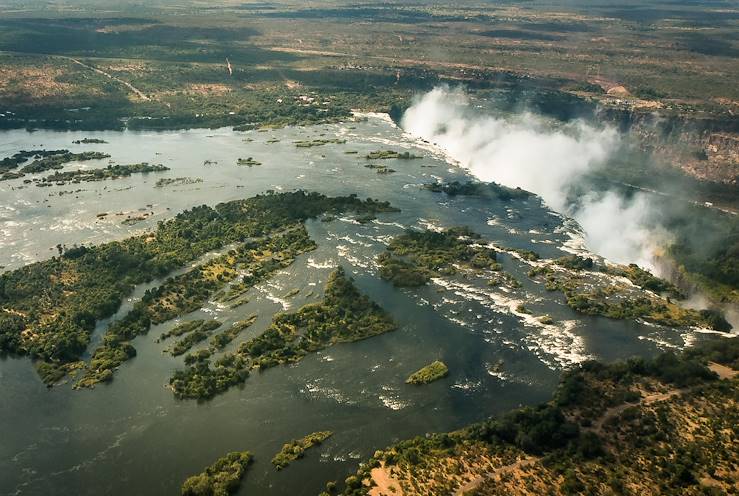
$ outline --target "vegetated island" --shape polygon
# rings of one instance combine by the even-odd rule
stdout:
[[[226,496],[236,493],[247,469],[254,459],[249,451],[231,452],[218,459],[201,473],[190,477],[184,482],[181,488],[181,496]]]
[[[447,365],[441,361],[437,360],[423,367],[409,376],[406,380],[406,384],[421,385],[430,383],[446,377],[449,372]]]
[[[439,182],[429,183],[422,186],[425,189],[433,192],[446,194],[449,196],[470,196],[508,201],[516,199],[526,199],[532,196],[532,193],[519,188],[511,188],[492,182],[488,183],[475,181],[468,181],[464,183],[457,181],[443,183]]]
[[[73,153],[65,149],[60,150],[45,150],[21,151],[0,161],[0,181],[20,178],[28,174],[38,173],[53,169],[59,169],[63,168],[65,164],[72,162],[78,162],[110,158],[109,154],[98,152],[89,152]],[[18,171],[14,170],[32,158],[35,159],[30,163],[24,166]]]
[[[739,413],[737,401],[739,390],[739,340],[719,339],[679,354],[665,353],[653,359],[636,358],[611,364],[588,361],[565,373],[551,401],[532,407],[525,407],[452,433],[432,434],[400,442],[386,449],[378,451],[351,476],[346,479],[342,494],[346,496],[403,494],[407,496],[432,494],[517,495],[633,494],[658,495],[732,494],[736,483],[736,461],[739,457],[735,434]]]
[[[199,206],[158,224],[156,230],[122,240],[94,246],[59,247],[59,256],[0,274],[0,352],[32,357],[43,380],[49,385],[59,381],[69,372],[78,372],[80,356],[86,351],[95,322],[113,315],[136,286],[185,267],[204,255],[234,243],[239,247],[223,256],[199,265],[182,275],[166,280],[160,287],[148,291],[127,315],[111,324],[99,348],[86,368],[83,386],[112,378],[112,369],[136,353],[129,340],[148,331],[151,324],[165,321],[196,309],[211,295],[238,276],[238,270],[249,270],[240,282],[251,285],[292,261],[296,255],[316,246],[307,236],[302,222],[310,218],[354,212],[358,214],[398,211],[387,203],[370,199],[362,201],[355,196],[335,197],[297,191],[286,193],[269,193],[242,200],[221,203],[215,207]]]
[[[161,178],[157,180],[154,187],[159,188],[163,188],[169,186],[176,186],[189,185],[194,184],[203,183],[203,178],[181,177],[175,178]]]
[[[381,174],[382,175],[387,174],[391,174],[397,171],[384,165],[379,165],[372,163],[369,164],[365,164],[367,165],[363,166],[372,170],[375,170],[377,174]]]
[[[224,349],[229,344],[244,330],[254,324],[258,318],[257,314],[253,314],[245,319],[234,323],[231,327],[212,337],[209,343],[209,351],[214,352]]]
[[[380,150],[378,151],[373,151],[367,154],[365,158],[369,160],[374,160],[379,159],[383,160],[392,159],[407,160],[420,159],[424,157],[418,156],[406,151],[407,152],[399,152],[391,150]]]
[[[164,332],[156,340],[157,343],[164,341],[171,337],[178,337],[202,328],[207,322],[201,318],[196,320],[183,322],[176,325],[168,331]],[[221,326],[219,322],[217,326]]]
[[[146,174],[154,172],[162,172],[171,170],[167,167],[160,164],[150,164],[142,161],[142,163],[122,165],[110,165],[104,168],[93,169],[89,170],[83,170],[56,172],[37,181],[35,185],[41,187],[55,185],[61,186],[70,183],[77,184],[83,182],[91,182],[124,177],[128,177],[134,174]]]
[[[288,466],[291,462],[295,461],[303,457],[306,450],[314,446],[322,444],[325,440],[332,436],[334,432],[328,431],[315,432],[299,439],[293,440],[283,445],[282,449],[272,458],[272,463],[277,470],[281,470]]]
[[[319,146],[323,146],[329,144],[345,144],[347,140],[343,139],[316,139],[312,140],[303,140],[295,142],[295,146],[299,148],[310,148]]]
[[[488,270],[499,271],[501,266],[497,262],[496,251],[481,242],[481,237],[465,227],[456,227],[438,231],[423,231],[409,230],[393,239],[385,252],[378,257],[380,268],[380,276],[397,287],[416,287],[425,285],[434,277],[454,275],[459,271],[458,267],[476,271]],[[510,282],[516,281],[512,277]]]
[[[107,144],[108,142],[102,139],[94,138],[84,138],[80,140],[75,140],[71,143],[76,144]]]
[[[249,157],[245,159],[240,157],[237,161],[237,165],[242,166],[246,166],[250,167],[262,165],[262,163],[256,160],[253,157]]]
[[[176,398],[207,399],[245,381],[253,367],[262,370],[281,364],[297,362],[307,355],[338,343],[353,342],[395,330],[396,325],[388,314],[374,302],[359,292],[350,278],[345,275],[344,269],[340,267],[331,274],[326,285],[324,299],[319,302],[305,305],[293,313],[278,314],[264,333],[241,344],[237,352],[224,354],[211,365],[207,355],[183,370],[177,370],[169,381]]]
[[[210,320],[206,321],[202,320],[193,321],[193,325],[189,326],[184,333],[185,337],[179,340],[173,345],[169,351],[174,356],[178,356],[183,354],[190,350],[195,345],[205,340],[212,335],[213,331],[217,329],[222,325],[220,321],[216,320]]]
[[[589,315],[598,315],[616,319],[641,319],[658,324],[674,327],[685,326],[694,326],[705,327],[724,332],[730,330],[731,326],[718,310],[695,310],[681,307],[672,300],[685,298],[675,285],[657,277],[633,264],[626,266],[607,265],[599,263],[589,257],[570,255],[545,263],[539,263],[529,271],[529,277],[535,280],[543,279],[547,290],[562,292],[566,298],[567,305],[581,313]],[[618,282],[618,277],[628,279],[632,284]],[[616,277],[603,279],[602,274]]]
[[[456,275],[461,269],[489,277],[488,285],[495,286],[505,283],[515,289],[521,284],[509,274],[502,272],[495,250],[509,252],[532,267],[527,275],[534,280],[544,278],[546,290],[563,292],[568,306],[581,313],[617,319],[641,319],[658,324],[673,327],[700,326],[724,332],[732,328],[719,310],[695,310],[682,307],[672,301],[684,297],[674,285],[653,275],[633,264],[626,266],[600,264],[590,258],[571,255],[550,261],[542,261],[537,253],[529,250],[509,249],[487,243],[477,234],[463,226],[437,231],[420,231],[410,230],[392,240],[385,252],[378,257],[380,276],[397,287],[416,287],[426,285],[432,278]],[[544,316],[539,321],[545,324],[553,324],[551,317]],[[631,283],[620,281],[619,277],[628,279]]]

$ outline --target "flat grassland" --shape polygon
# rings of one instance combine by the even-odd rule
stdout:
[[[16,126],[30,118],[42,118],[44,126],[75,127],[121,127],[120,117],[134,117],[125,125],[169,128],[231,124],[308,122],[344,116],[350,108],[389,109],[392,104],[406,101],[412,91],[444,81],[469,83],[480,88],[553,91],[574,99],[592,99],[609,105],[725,116],[739,107],[736,30],[739,12],[730,2],[718,0],[708,6],[670,2],[638,2],[616,8],[600,2],[510,2],[494,6],[458,1],[454,6],[386,4],[375,6],[353,6],[346,2],[319,1],[311,8],[285,2],[243,3],[224,0],[215,3],[187,2],[174,6],[129,6],[124,2],[114,11],[94,6],[37,10],[10,3],[0,9],[0,109],[12,114],[0,117],[0,126]],[[541,96],[531,96],[531,103],[547,107]]]

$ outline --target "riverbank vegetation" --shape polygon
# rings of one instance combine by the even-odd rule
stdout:
[[[297,362],[309,354],[339,343],[346,343],[364,339],[395,330],[396,326],[391,317],[375,303],[360,293],[341,267],[331,274],[326,285],[324,298],[321,302],[305,305],[293,313],[275,315],[271,324],[262,334],[241,344],[237,352],[225,355],[214,362],[213,366],[205,359],[176,372],[170,380],[170,385],[177,398],[207,399],[233,386],[245,382],[251,368],[262,370],[281,364]]]
[[[410,384],[419,385],[431,383],[447,376],[449,372],[447,365],[441,361],[437,360],[423,367],[409,376],[406,380],[406,384]]]
[[[196,207],[158,224],[156,230],[119,241],[93,246],[60,247],[59,256],[0,274],[0,351],[17,354],[25,354],[59,368],[78,361],[87,348],[91,333],[98,321],[113,315],[138,284],[165,277],[208,253],[233,243],[242,244],[242,250],[225,257],[243,256],[255,265],[257,279],[270,273],[292,257],[274,258],[260,252],[250,239],[274,236],[274,243],[298,243],[304,250],[308,244],[303,227],[283,232],[292,226],[324,214],[335,215],[347,212],[362,214],[395,211],[386,203],[373,200],[360,201],[356,196],[331,198],[315,193],[298,192],[272,193],[216,205]],[[214,262],[168,280],[151,292],[125,316],[111,324],[99,352],[94,353],[86,377],[96,382],[96,373],[109,378],[111,369],[133,354],[130,339],[147,332],[152,323],[161,322],[198,308],[211,292],[222,286],[222,280],[235,277],[234,270]],[[288,245],[285,252],[293,253]]]
[[[253,456],[246,450],[241,452],[231,452],[218,459],[201,473],[190,477],[183,484],[181,490],[181,496],[226,496],[236,493],[248,467],[253,462]]]
[[[677,215],[670,219],[666,227],[676,237],[666,251],[665,258],[675,272],[675,279],[686,288],[696,288],[716,302],[735,304],[739,302],[739,216],[731,213],[719,212],[712,209],[694,207],[682,216]]]
[[[334,434],[330,431],[322,431],[320,432],[315,432],[299,439],[293,440],[283,445],[280,451],[272,458],[272,463],[278,471],[286,468],[289,464],[303,457],[307,449],[321,444]]]
[[[639,494],[719,494],[732,489],[735,460],[739,453],[732,434],[737,418],[737,388],[739,380],[731,369],[723,369],[723,381],[707,365],[709,359],[727,367],[735,366],[739,352],[737,340],[723,339],[707,343],[678,355],[667,353],[652,359],[636,358],[610,365],[592,361],[586,362],[565,373],[551,401],[543,404],[521,408],[451,433],[431,434],[400,442],[376,453],[346,480],[342,494],[354,496],[370,494],[370,490],[409,495],[466,493],[484,495],[513,494],[530,495],[550,493],[558,495],[623,493],[626,489]]]

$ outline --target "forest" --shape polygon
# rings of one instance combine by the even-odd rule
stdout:
[[[132,176],[132,174],[147,174],[153,172],[161,172],[170,170],[169,168],[160,164],[151,164],[143,162],[135,164],[123,164],[109,165],[103,168],[57,172],[42,178],[36,182],[36,186],[64,185],[68,183],[77,184],[83,182],[93,182]]]
[[[419,385],[426,384],[439,380],[447,376],[449,372],[447,365],[443,361],[437,360],[423,367],[409,376],[406,380],[407,384]]]
[[[183,483],[181,490],[181,496],[227,496],[237,491],[248,467],[254,461],[251,453],[247,451],[241,452],[231,452],[218,459],[201,473],[190,477]]]
[[[0,351],[15,354],[27,354],[43,365],[44,379],[49,385],[63,377],[69,367],[80,368],[76,364],[87,348],[92,331],[99,320],[112,316],[119,308],[123,298],[131,293],[136,285],[161,278],[206,254],[232,243],[245,243],[251,238],[262,237],[319,215],[352,212],[363,214],[396,211],[389,204],[370,199],[362,201],[355,196],[331,198],[315,193],[297,191],[288,193],[270,193],[217,205],[213,207],[203,205],[181,213],[169,220],[160,222],[154,231],[122,240],[95,246],[58,247],[60,255],[0,274]],[[104,343],[98,364],[109,361],[119,362],[133,355],[128,340],[147,331],[152,318],[140,306],[111,326]],[[102,367],[101,372],[109,379],[109,367]],[[149,300],[157,295],[150,293]]]
[[[373,472],[381,469],[397,483],[395,493],[402,489],[407,494],[452,494],[464,487],[476,494],[493,495],[522,491],[526,494],[657,494],[674,495],[723,494],[732,487],[737,448],[733,435],[737,414],[736,406],[737,378],[721,379],[707,366],[714,362],[726,366],[736,366],[739,355],[739,344],[733,339],[720,338],[711,340],[679,354],[665,353],[650,359],[637,358],[610,364],[588,361],[565,373],[551,401],[536,406],[521,408],[450,433],[433,434],[402,441],[376,453],[345,480],[342,495],[367,495],[375,483]]]
[[[327,439],[333,435],[332,431],[313,432],[302,438],[291,441],[283,445],[280,451],[272,458],[272,463],[278,471],[285,468],[291,463],[303,457],[306,450],[314,446],[320,445]]]
[[[0,181],[5,180],[10,180],[23,177],[27,174],[34,174],[54,169],[61,169],[66,164],[72,162],[81,162],[109,158],[111,155],[100,152],[89,152],[73,153],[68,150],[36,150],[32,151],[20,151],[9,157],[5,157],[0,163]],[[25,165],[18,171],[14,170],[32,158],[35,160]]]
[[[453,275],[458,272],[455,266],[460,265],[470,270],[479,271],[485,269],[493,271],[501,270],[497,262],[496,251],[483,245],[479,235],[464,227],[454,227],[440,232],[407,230],[404,234],[393,239],[386,251],[377,258],[380,268],[380,276],[397,287],[416,287],[425,285],[434,277],[442,275]]]
[[[531,269],[528,276],[535,280],[544,280],[545,288],[550,291],[561,291],[565,296],[567,305],[578,312],[589,315],[598,315],[615,319],[641,319],[658,324],[673,327],[698,326],[724,332],[729,331],[731,327],[720,310],[711,308],[700,310],[696,310],[678,305],[674,300],[685,299],[683,293],[674,285],[633,264],[626,266],[598,263],[589,257],[581,257],[577,255],[567,255],[545,265],[540,265]],[[591,278],[591,273],[602,273],[629,279],[636,286],[647,291],[639,293],[617,282],[595,284],[596,279]]]
[[[352,280],[340,266],[330,276],[326,284],[324,297],[321,302],[305,305],[293,313],[276,314],[270,326],[261,334],[241,344],[236,353],[228,353],[217,359],[211,367],[208,356],[193,357],[194,363],[182,370],[176,371],[170,380],[170,385],[176,397],[204,400],[210,398],[234,385],[242,384],[248,376],[250,369],[264,370],[281,364],[297,362],[307,355],[338,343],[346,343],[368,338],[395,330],[397,325],[386,312],[357,289]]]
[[[232,282],[243,272],[242,281],[235,284],[241,295],[255,285],[267,279],[276,271],[290,265],[298,255],[314,249],[317,245],[309,237],[303,224],[295,226],[281,226],[270,235],[252,239],[229,251],[182,274],[169,278],[161,285],[146,291],[142,298],[125,317],[111,325],[106,332],[104,344],[96,349],[84,375],[75,387],[89,387],[112,378],[111,372],[132,356],[115,351],[138,335],[146,334],[151,326],[163,323],[199,309],[219,291]],[[183,324],[162,335],[161,340],[170,335],[188,334],[170,348],[172,356],[179,356],[190,350],[194,345],[207,339],[221,324],[214,320],[206,322],[201,320],[188,324]]]

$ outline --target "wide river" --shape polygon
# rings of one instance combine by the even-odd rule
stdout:
[[[561,296],[526,278],[527,266],[507,254],[500,261],[524,286],[514,291],[479,284],[441,281],[420,290],[398,290],[378,278],[374,260],[391,237],[410,227],[467,225],[490,240],[508,247],[532,249],[551,259],[583,248],[576,225],[547,209],[537,197],[505,203],[466,197],[449,198],[418,187],[438,179],[467,181],[466,173],[408,136],[386,119],[374,116],[358,122],[240,134],[229,129],[174,132],[0,132],[0,158],[28,148],[95,150],[107,152],[115,163],[160,162],[172,170],[122,179],[42,188],[19,180],[0,182],[0,264],[6,271],[56,254],[56,244],[99,243],[153,228],[157,222],[193,206],[248,197],[267,190],[309,189],[331,195],[350,194],[387,200],[403,210],[363,225],[348,219],[308,223],[309,232],[320,246],[269,281],[251,290],[250,303],[229,311],[213,304],[178,321],[210,315],[228,324],[256,312],[260,319],[231,346],[262,332],[276,311],[289,311],[317,299],[331,269],[340,264],[353,275],[359,288],[391,313],[400,325],[399,331],[356,343],[335,346],[295,364],[253,374],[244,385],[205,403],[176,400],[165,386],[173,370],[183,365],[154,339],[175,323],[166,323],[134,341],[139,356],[122,366],[111,384],[76,392],[67,384],[47,390],[27,358],[0,357],[0,495],[178,495],[181,482],[230,450],[250,450],[256,457],[239,494],[280,495],[316,495],[328,480],[341,480],[355,470],[357,462],[394,441],[433,431],[447,431],[521,405],[548,399],[563,368],[588,358],[616,359],[682,345],[694,337],[690,332],[578,315],[565,306]],[[332,430],[336,435],[282,472],[277,472],[269,462],[284,442],[320,430]],[[404,385],[410,373],[437,358],[447,362],[451,376],[422,388]],[[367,152],[388,149],[424,155],[422,160],[382,161],[397,172],[383,175],[364,167]],[[524,302],[536,315],[551,314],[556,324],[548,326],[511,311]],[[298,149],[295,140],[344,139],[345,143]],[[155,187],[158,178],[201,178],[202,182]],[[109,160],[67,165],[66,170],[101,167]],[[103,138],[108,144],[75,145],[71,142],[87,137]],[[255,167],[236,166],[238,158],[252,157],[263,164]],[[144,290],[142,286],[122,308],[119,317]],[[147,215],[145,221],[122,224],[122,220]],[[99,324],[93,340],[99,340],[106,322]]]

